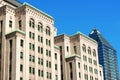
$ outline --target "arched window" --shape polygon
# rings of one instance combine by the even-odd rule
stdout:
[[[82,49],[85,53],[86,51],[86,47],[84,43],[82,46]]]
[[[88,47],[88,54],[91,54],[91,49],[92,48]]]
[[[50,28],[50,27],[47,26],[46,30],[46,34],[49,35],[50,35],[50,31],[51,33]]]
[[[43,32],[43,25],[40,23],[38,23],[38,31]]]
[[[34,25],[34,19],[31,18],[29,22],[29,26],[33,28],[34,28],[35,23]]]
[[[96,51],[97,50],[93,49],[93,56],[97,57],[96,56]]]

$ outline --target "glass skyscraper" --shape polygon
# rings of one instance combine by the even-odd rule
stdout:
[[[117,58],[116,51],[109,43],[102,35],[97,29],[93,29],[89,35],[89,36],[98,42],[98,50],[99,58],[99,62],[103,67],[104,76],[104,80],[119,80],[119,76],[118,71],[119,73],[118,68]]]

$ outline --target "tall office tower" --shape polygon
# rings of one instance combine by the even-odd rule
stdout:
[[[97,29],[93,29],[91,33],[90,32],[89,36],[98,42],[98,50],[99,58],[99,62],[103,67],[104,76],[104,80],[119,80],[118,69],[117,58],[116,51],[106,40],[102,35]]]
[[[56,29],[54,26],[54,20],[52,17],[45,13],[26,3],[22,4],[21,4],[15,0],[0,0],[0,80],[60,80],[60,58],[59,49],[58,47],[54,45],[54,37],[56,33]]]
[[[61,80],[104,80],[103,77],[103,72],[102,67],[103,66],[99,65],[98,58],[98,49],[97,51],[98,46],[97,42],[91,38],[81,33],[78,33],[72,36],[68,36],[64,34],[62,35],[57,36],[53,39],[56,39],[54,40],[56,45],[59,46],[60,50],[60,55],[61,57],[60,56],[61,66]]]

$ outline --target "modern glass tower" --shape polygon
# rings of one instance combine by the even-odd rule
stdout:
[[[108,41],[107,43],[107,41],[97,29],[93,29],[89,35],[91,38],[95,39],[98,43],[98,50],[99,58],[99,62],[103,67],[104,76],[104,80],[119,80],[118,68],[117,59],[116,51],[109,43]]]

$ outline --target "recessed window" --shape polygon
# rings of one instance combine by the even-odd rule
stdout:
[[[20,58],[23,59],[23,52],[20,52]]]
[[[88,47],[88,54],[91,54],[91,49],[92,48]]]
[[[38,23],[38,31],[43,32],[43,27],[41,23]]]
[[[20,31],[22,28],[22,22],[21,20],[18,22],[19,26]]]
[[[49,35],[51,34],[50,29],[47,25],[46,32],[46,34]]]
[[[20,41],[20,45],[22,48],[24,44],[22,43],[24,43],[22,39]]]
[[[32,19],[30,19],[29,24],[30,27],[34,28],[34,20]]]
[[[82,49],[85,53],[86,51],[86,47],[84,43],[82,46]]]
[[[12,27],[12,22],[13,21],[9,20],[9,27]]]
[[[20,69],[21,73],[23,70],[23,66],[24,65],[20,64]]]
[[[55,59],[57,59],[57,53],[55,53]]]
[[[96,51],[97,50],[93,49],[93,56],[96,57]]]
[[[74,53],[77,53],[77,48],[78,47],[74,46]]]
[[[69,52],[69,47],[67,45],[67,52]]]

